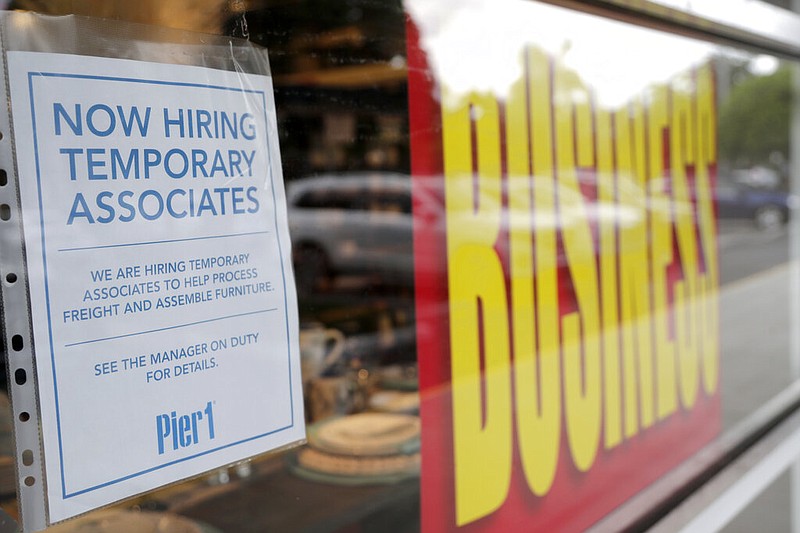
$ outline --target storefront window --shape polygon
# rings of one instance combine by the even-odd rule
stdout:
[[[800,196],[796,62],[786,58],[539,2],[518,0],[461,2],[329,0],[138,3],[18,1],[7,8],[114,19],[248,39],[267,48],[272,73],[300,323],[299,335],[307,445],[247,461],[137,498],[73,522],[136,523],[142,512],[206,531],[440,531],[583,530],[733,429],[800,377],[800,341],[795,328],[800,309],[796,269]],[[10,469],[4,511],[17,517]]]
[[[787,472],[781,476],[743,511],[740,515],[736,516],[726,528],[721,531],[729,533],[760,528],[760,524],[769,523],[771,528],[775,531],[784,531],[791,530],[792,505],[790,498],[792,491],[790,477],[791,473]]]

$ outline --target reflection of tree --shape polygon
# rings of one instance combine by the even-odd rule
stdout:
[[[783,68],[770,75],[758,77],[749,77],[731,89],[726,99],[720,103],[719,118],[719,147],[722,158],[737,167],[749,167],[774,161],[776,152],[785,161],[789,147],[789,125],[791,105],[791,87],[790,70]]]

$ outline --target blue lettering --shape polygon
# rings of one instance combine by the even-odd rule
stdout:
[[[212,117],[210,113],[206,110],[196,110],[197,120],[196,124],[197,130],[197,134],[198,138],[203,138],[202,134],[205,130],[207,138],[214,138],[214,136],[211,132],[209,127],[212,121]]]
[[[96,155],[105,155],[105,149],[101,148],[86,148],[88,179],[91,180],[108,180],[108,175],[104,173],[96,173],[95,168],[107,166],[105,160],[95,160]]]
[[[230,174],[233,176],[243,176],[240,166],[243,152],[233,150],[229,150],[229,160]]]
[[[69,159],[70,175],[70,181],[76,181],[76,174],[75,155],[84,153],[82,148],[62,148],[59,153],[68,155]]]
[[[134,106],[131,108],[129,117],[127,117],[127,122],[122,106],[117,106],[117,110],[119,114],[125,136],[130,138],[134,121],[137,123],[139,133],[141,137],[146,137],[148,131],[151,107],[146,107],[144,119],[140,116],[138,107]]]
[[[165,450],[164,444],[165,440],[170,434],[171,430],[170,425],[170,418],[167,414],[163,414],[156,417],[158,440],[157,438],[158,450],[159,455],[163,454]]]
[[[220,151],[218,149],[215,153],[214,159],[212,165],[211,172],[210,170],[211,175],[215,175],[220,170],[225,177],[229,177],[226,166],[225,165]]]
[[[143,192],[140,197],[138,204],[139,210],[143,218],[147,220],[156,220],[162,216],[164,209],[164,200],[158,191],[150,189]],[[155,199],[157,207],[155,213],[148,213],[145,207],[145,202],[148,197],[152,197]]]
[[[247,197],[251,202],[252,206],[246,210],[251,214],[259,211],[260,207],[259,201],[257,197],[258,191],[257,187],[252,186],[247,189]]]
[[[246,210],[240,206],[244,201],[244,189],[241,187],[231,187],[232,206],[233,214],[244,214]]]
[[[227,113],[221,113],[221,138],[226,139],[226,128],[230,135],[232,139],[238,139],[238,133],[236,125],[235,117],[233,123],[229,118]]]
[[[204,177],[210,177],[205,167],[208,159],[208,155],[205,151],[197,149],[192,149],[192,164],[193,168],[192,172],[194,177],[199,177],[198,168]]]
[[[187,447],[193,444],[191,437],[191,420],[188,415],[184,415],[179,418],[179,432],[178,432],[180,444],[181,447]]]
[[[100,209],[104,211],[109,214],[106,216],[101,216],[97,218],[97,222],[104,224],[110,223],[114,220],[115,214],[114,207],[104,202],[106,201],[104,200],[113,198],[113,194],[109,191],[101,191],[97,196],[97,204]]]
[[[84,198],[82,193],[77,193],[76,195],[68,218],[67,225],[72,225],[75,219],[81,217],[85,218],[89,224],[94,224],[94,219]]]
[[[164,107],[163,112],[164,116],[164,120],[165,136],[170,139],[171,133],[171,126],[178,126],[179,130],[179,136],[184,138],[184,115],[182,109],[178,109],[178,118],[173,119],[169,117],[169,109]]]
[[[113,148],[110,151],[111,159],[112,179],[117,179],[118,175],[118,169],[122,171],[122,175],[123,179],[129,179],[132,169],[134,172],[134,179],[140,179],[139,164],[139,150],[130,150],[127,163],[123,161],[119,149]]]
[[[162,158],[161,154],[158,150],[154,149],[144,149],[144,168],[145,170],[144,175],[145,179],[150,179],[150,169],[159,165]]]
[[[215,188],[214,191],[215,193],[219,194],[220,200],[220,214],[225,216],[226,212],[225,205],[226,205],[225,198],[226,193],[229,191],[229,188]]]
[[[209,189],[203,189],[200,202],[195,216],[201,216],[204,211],[210,211],[214,216],[218,215],[215,207]]]
[[[128,215],[122,215],[118,218],[122,222],[129,222],[135,219],[136,212],[133,205],[127,201],[127,198],[131,198],[135,194],[131,191],[127,190],[121,192],[118,197],[119,206],[128,211]]]
[[[215,431],[214,427],[213,410],[212,403],[213,402],[209,401],[204,411],[206,413],[206,417],[208,421],[209,440],[213,440],[215,437]]]
[[[255,156],[255,150],[251,150],[248,158],[248,154],[244,151],[241,151],[242,156],[243,156],[248,168],[248,175],[251,176],[253,175],[253,163]]]
[[[88,109],[87,116],[87,126],[94,135],[101,137],[105,137],[111,134],[114,130],[116,126],[116,119],[112,109],[108,106],[104,104],[95,104]],[[108,125],[105,129],[98,129],[95,124],[95,114],[99,111],[103,111],[107,117]]]
[[[209,401],[203,409],[180,415],[174,410],[169,413],[156,415],[156,444],[159,455],[163,455],[167,450],[168,443],[171,444],[172,451],[177,451],[181,448],[186,448],[200,443],[206,434],[209,440],[215,440],[215,432],[213,412],[213,402]],[[165,368],[161,379],[155,379],[155,373],[159,371],[148,371],[148,382],[152,376],[154,382],[170,377]],[[200,428],[202,421],[207,430],[203,433]]]
[[[253,115],[249,113],[246,113],[241,116],[240,123],[240,129],[244,138],[248,140],[254,140],[256,136],[256,132]]]
[[[59,136],[62,135],[61,122],[61,117],[65,120],[67,124],[72,131],[74,135],[80,136],[83,135],[81,116],[81,104],[75,104],[75,116],[74,121],[70,116],[61,103],[53,103],[55,134]]]
[[[164,167],[169,177],[176,179],[184,177],[188,171],[189,163],[186,153],[180,149],[174,148],[167,152],[164,158]],[[179,156],[178,160],[182,160],[182,170],[176,171],[171,167],[170,162],[176,154]]]
[[[166,203],[166,207],[170,215],[174,218],[178,219],[183,218],[187,216],[187,210],[185,209],[179,212],[174,209],[173,202],[174,197],[178,195],[186,196],[186,191],[180,189],[176,189],[171,191],[167,197]]]

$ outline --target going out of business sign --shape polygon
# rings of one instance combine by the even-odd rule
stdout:
[[[437,224],[428,223],[420,209],[415,230],[416,291],[418,327],[423,462],[434,467],[422,469],[422,531],[492,532],[519,529],[566,532],[583,531],[700,449],[718,433],[721,426],[719,334],[719,263],[714,198],[717,169],[716,71],[707,44],[657,33],[554,6],[520,2],[505,10],[481,1],[461,9],[442,8],[450,17],[429,17],[438,3],[409,1],[408,39],[411,153],[416,202],[441,214]],[[486,36],[467,70],[462,65],[478,24]],[[653,61],[662,57],[681,57],[681,65]],[[635,59],[627,53],[633,41],[641,52]],[[474,25],[446,24],[473,18]],[[598,41],[600,33],[618,38]]]
[[[8,52],[8,64],[31,306],[49,518],[51,522],[296,441],[304,437],[297,345],[297,318],[270,77],[192,67],[42,53]]]

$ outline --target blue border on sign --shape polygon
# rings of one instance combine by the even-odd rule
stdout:
[[[286,275],[284,265],[284,257],[278,225],[273,165],[274,163],[270,149],[270,124],[265,91],[261,90],[196,83],[107,76],[28,71],[28,84],[33,135],[33,141],[42,247],[42,255],[44,274],[44,286],[47,309],[48,331],[53,379],[57,431],[58,435],[62,498],[66,499],[94,491],[177,464],[191,460],[285,431],[295,426],[291,358],[291,344],[288,348],[287,357],[289,380],[290,424],[276,429],[189,456],[156,465],[150,468],[67,494],[66,486],[61,428],[61,419],[55,358],[55,350],[52,329],[43,202],[34,92],[34,80],[48,78],[64,78],[193,88],[244,93],[261,96],[265,128],[269,178],[272,188],[273,212],[273,226],[276,232],[283,288],[285,326],[287,343],[290,335]],[[192,240],[214,239],[228,236],[213,235],[213,236],[200,237]],[[153,242],[120,244],[119,246],[129,246],[154,243]],[[58,251],[81,251],[81,248],[60,250]],[[236,234],[231,236],[239,236],[248,234]]]

